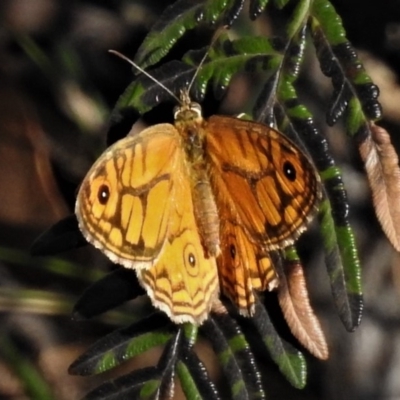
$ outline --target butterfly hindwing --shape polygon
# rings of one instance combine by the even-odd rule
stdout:
[[[221,289],[224,294],[238,307],[239,311],[242,315],[249,316],[253,315],[255,310],[255,298],[254,291],[262,291],[276,287],[278,280],[270,258],[268,254],[264,252],[257,246],[249,241],[245,233],[241,227],[230,221],[226,214],[221,222],[221,255],[217,258]]]
[[[206,319],[219,292],[219,285],[215,258],[206,256],[195,218],[194,205],[190,173],[182,153],[176,165],[172,177],[172,189],[168,199],[171,203],[167,242],[159,259],[151,268],[138,271],[138,279],[146,289],[155,304],[173,318],[175,322],[190,322],[199,324]]]

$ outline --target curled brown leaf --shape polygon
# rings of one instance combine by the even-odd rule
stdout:
[[[400,173],[398,156],[391,142],[388,132],[383,128],[371,122],[370,126],[371,134],[360,144],[359,149],[365,168],[371,189],[372,193],[373,201],[377,217],[387,237],[397,251],[400,251]]]
[[[329,352],[326,340],[318,319],[315,314],[310,303],[302,266],[299,262],[286,262],[284,268],[279,271],[280,284],[278,290],[278,298],[280,306],[287,323],[293,334],[306,349],[317,358],[325,360],[329,357]]]

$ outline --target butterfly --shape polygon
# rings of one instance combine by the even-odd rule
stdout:
[[[188,91],[183,90],[180,97],[180,105],[174,109],[174,124],[157,124],[120,140],[111,146],[98,158],[85,177],[78,192],[75,210],[80,228],[86,240],[102,251],[113,262],[135,270],[140,284],[144,287],[154,306],[162,310],[176,323],[188,322],[199,325],[206,319],[222,293],[230,299],[242,315],[251,316],[255,313],[255,291],[272,290],[280,284],[269,253],[291,245],[306,228],[316,211],[321,194],[320,178],[308,156],[280,132],[263,124],[231,117],[216,115],[203,119],[200,105],[190,100]]]

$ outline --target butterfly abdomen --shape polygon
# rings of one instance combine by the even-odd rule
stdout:
[[[205,179],[200,179],[193,183],[192,187],[195,218],[199,231],[203,246],[205,247],[207,257],[215,257],[220,254],[221,250],[220,248],[219,225],[219,218],[217,208],[208,178],[204,177]]]
[[[215,257],[219,255],[221,251],[220,246],[220,232],[218,211],[213,192],[212,191],[205,152],[204,141],[205,134],[204,129],[204,121],[197,109],[187,109],[183,108],[178,114],[179,120],[174,123],[183,140],[189,177],[190,177],[193,203],[193,209],[196,223],[205,252],[206,257]]]
[[[196,222],[203,245],[205,249],[205,253],[207,257],[215,257],[219,255],[221,251],[220,246],[220,224],[217,206],[215,200],[212,190],[207,165],[204,159],[204,155],[202,151],[198,149],[194,158],[189,156],[189,164],[193,204],[194,213]]]

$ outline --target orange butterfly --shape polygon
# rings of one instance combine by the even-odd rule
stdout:
[[[200,105],[190,101],[186,90],[181,95],[181,105],[175,109],[175,124],[158,124],[119,141],[105,151],[91,168],[80,187],[76,204],[76,213],[81,231],[87,240],[102,251],[114,262],[135,270],[139,281],[146,290],[154,305],[165,312],[176,323],[189,322],[200,325],[218,301],[220,289],[237,307],[242,315],[253,316],[255,304],[254,291],[270,290],[278,286],[278,278],[269,255],[270,251],[284,248],[295,241],[315,213],[321,193],[320,179],[313,164],[301,150],[281,133],[263,124],[222,116],[213,116],[206,120],[202,118]]]

